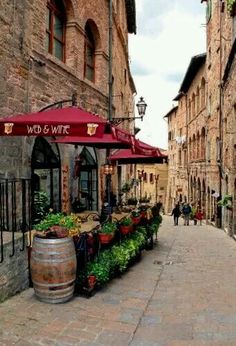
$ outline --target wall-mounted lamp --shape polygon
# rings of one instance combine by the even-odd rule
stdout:
[[[140,98],[136,105],[138,112],[139,116],[135,117],[115,117],[111,120],[112,124],[117,125],[126,120],[128,121],[132,121],[136,119],[141,119],[142,122],[143,118],[144,114],[145,116],[147,106],[146,102],[145,102],[143,97],[140,97]]]
[[[114,166],[109,164],[104,164],[103,167],[103,174],[108,175],[110,174],[111,175],[115,174],[114,173]]]

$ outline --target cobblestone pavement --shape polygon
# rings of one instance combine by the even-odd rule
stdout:
[[[219,346],[236,346],[236,243],[222,231],[209,226],[172,226],[172,218],[165,217],[158,236],[158,243],[153,250],[144,253],[140,262],[135,265],[125,274],[120,278],[115,279],[105,288],[89,299],[77,297],[65,304],[54,305],[41,303],[35,298],[32,288],[0,304],[0,345],[34,346],[39,345],[48,345],[67,346],[71,345],[94,346],[109,345],[120,346],[201,346],[206,345]]]

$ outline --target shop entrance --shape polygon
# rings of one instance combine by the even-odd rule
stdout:
[[[89,148],[84,147],[80,155],[80,159],[79,180],[79,197],[80,205],[82,205],[85,210],[98,210],[98,190],[97,163],[97,159],[96,154],[93,148]]]
[[[61,172],[61,167],[60,156],[57,144],[55,143],[49,143],[46,139],[42,137],[37,137],[33,149],[31,162],[32,176],[32,195],[33,199],[32,204],[33,220],[35,219],[37,211],[36,210],[36,196],[42,200],[42,206],[43,208],[43,203],[48,204],[48,208],[52,208],[55,213],[61,210]]]

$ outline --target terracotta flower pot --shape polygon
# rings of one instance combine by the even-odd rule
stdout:
[[[93,289],[96,283],[96,276],[92,275],[89,275],[88,278],[88,284],[89,288]]]
[[[132,217],[133,224],[137,225],[137,223],[138,225],[141,219],[141,217],[139,216],[135,217]]]
[[[99,233],[99,239],[101,244],[109,244],[113,238],[114,236],[113,234]]]
[[[121,233],[124,235],[128,234],[128,233],[132,232],[133,228],[133,226],[131,225],[128,226],[122,225],[121,224],[120,229]]]

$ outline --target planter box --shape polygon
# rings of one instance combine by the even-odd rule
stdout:
[[[108,244],[113,240],[114,236],[114,234],[99,233],[98,236],[99,236],[99,240],[101,244]]]
[[[120,232],[124,235],[126,235],[133,231],[133,225],[127,226],[121,225],[120,228]]]
[[[133,224],[135,225],[139,224],[140,220],[141,220],[141,216],[136,216],[138,217],[132,217]]]

